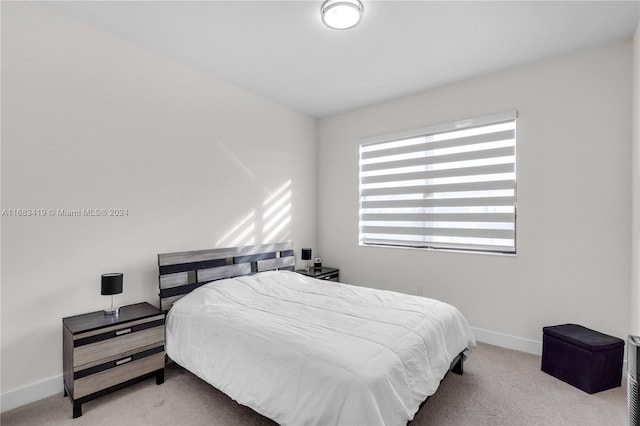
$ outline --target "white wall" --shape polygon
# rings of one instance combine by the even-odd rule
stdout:
[[[325,119],[319,122],[319,196],[318,200],[319,248],[326,264],[341,267],[341,281],[416,294],[419,284],[424,287],[423,295],[451,303],[459,308],[474,327],[537,342],[541,341],[542,326],[572,322],[624,338],[629,331],[630,233],[630,169],[632,54],[631,43],[626,41],[510,69]],[[358,247],[358,144],[360,138],[509,110],[519,111],[517,158],[518,200],[517,257],[507,256],[367,247]]]
[[[110,299],[99,294],[100,274],[112,271],[125,272],[124,293],[115,298],[118,305],[148,301],[157,304],[157,253],[289,240],[300,246],[315,246],[315,157],[316,120],[290,110],[102,32],[45,7],[32,4],[2,2],[2,209],[128,208],[127,217],[2,217],[1,353],[3,410],[10,408],[23,388],[40,383],[60,385],[54,392],[62,392],[62,317],[107,308]],[[290,222],[274,233],[263,216],[272,202],[280,200],[291,205]],[[268,198],[284,187],[274,201]]]
[[[636,335],[640,335],[640,24],[639,22],[633,41],[633,119],[632,154],[632,232],[631,265],[632,270],[630,306],[631,312],[631,322],[630,333]]]

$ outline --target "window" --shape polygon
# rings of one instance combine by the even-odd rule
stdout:
[[[363,139],[360,145],[360,245],[369,245],[462,250],[507,253],[516,253],[516,112],[514,111],[406,132]]]

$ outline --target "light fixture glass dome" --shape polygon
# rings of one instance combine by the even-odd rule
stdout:
[[[363,10],[363,4],[358,0],[326,0],[322,5],[321,10],[321,14],[324,24],[333,29],[343,30],[351,28],[358,24],[362,16]]]

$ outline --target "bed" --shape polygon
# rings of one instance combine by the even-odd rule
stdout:
[[[315,279],[293,272],[295,261],[292,243],[163,254],[159,255],[161,306],[168,311],[166,321],[166,352],[171,359],[242,404],[283,425],[402,425],[413,419],[422,402],[436,391],[440,382],[449,370],[462,374],[463,359],[475,346],[475,340],[465,319],[455,307],[433,299]]]

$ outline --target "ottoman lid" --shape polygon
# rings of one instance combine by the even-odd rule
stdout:
[[[591,351],[603,351],[619,347],[624,345],[624,340],[598,332],[576,324],[564,324],[560,325],[543,327],[543,333],[554,337],[558,339]]]

